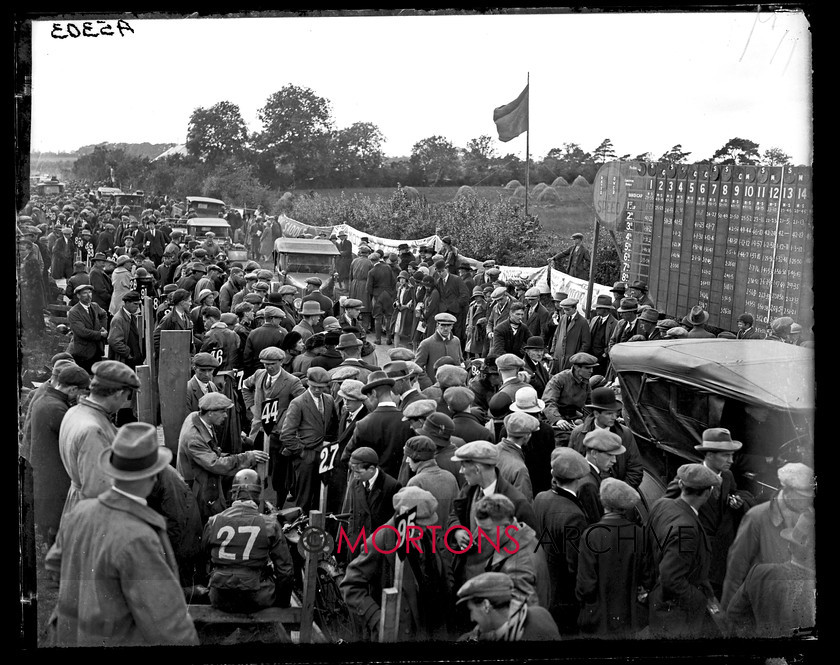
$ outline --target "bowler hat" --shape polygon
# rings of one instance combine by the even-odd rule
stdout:
[[[376,388],[383,386],[393,387],[395,383],[394,379],[390,377],[382,370],[377,370],[370,373],[366,383],[361,389],[362,394],[367,394]]]
[[[709,452],[713,451],[726,452],[739,450],[744,445],[740,442],[732,439],[729,429],[724,428],[709,428],[703,431],[702,438],[703,443],[693,447],[699,452]]]
[[[621,299],[620,306],[617,311],[619,313],[630,312],[634,312],[638,311],[638,303],[637,299],[630,297]]]
[[[695,305],[691,310],[687,318],[690,324],[696,326],[704,324],[709,318],[709,313],[700,305]]]
[[[133,422],[124,425],[118,429],[111,445],[99,454],[99,466],[102,471],[115,479],[128,481],[145,479],[156,475],[171,462],[172,452],[167,447],[159,445],[156,426],[142,422]]]
[[[617,399],[612,388],[606,387],[594,388],[591,393],[590,404],[584,405],[588,408],[596,409],[606,411],[620,411],[623,407],[622,402]]]

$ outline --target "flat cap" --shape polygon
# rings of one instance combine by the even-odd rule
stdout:
[[[271,318],[285,318],[285,313],[280,308],[273,306],[268,306],[264,307],[264,312],[266,319]]]
[[[344,303],[344,309],[353,308],[360,308],[363,306],[363,302],[361,300],[353,298],[347,298]]]
[[[140,302],[142,298],[140,294],[137,291],[131,290],[125,293],[122,297],[123,302]]]
[[[243,297],[243,301],[253,305],[260,305],[263,301],[263,296],[257,293],[252,292],[247,294]]]
[[[388,354],[389,358],[393,361],[401,360],[404,361],[411,361],[415,360],[415,353],[410,350],[410,349],[402,347],[397,347],[388,350]]]
[[[209,306],[202,310],[202,316],[215,318],[217,319],[221,319],[221,311],[217,307],[213,306]]]
[[[496,392],[490,399],[488,403],[488,409],[491,416],[497,419],[503,418],[510,413],[510,407],[513,402],[513,400],[509,394],[505,392]]]
[[[277,293],[281,296],[288,295],[297,295],[298,293],[297,288],[291,285],[284,285],[280,287]]]
[[[451,418],[447,414],[436,411],[427,416],[422,429],[422,432],[431,437],[441,439],[449,439],[454,432],[455,426]]]
[[[520,411],[514,411],[504,417],[504,423],[507,433],[516,436],[534,432],[539,430],[539,420],[530,414]]]
[[[598,365],[598,361],[597,358],[587,353],[579,352],[572,355],[569,359],[569,363],[572,365],[576,365],[590,367],[594,367]]]
[[[523,359],[516,355],[511,353],[506,353],[496,358],[496,367],[500,370],[505,370],[520,369],[524,367],[525,363]],[[597,360],[594,361],[597,365]]]
[[[572,233],[571,238],[573,239],[580,238],[578,239],[583,239],[583,237],[584,237],[582,233],[577,232],[573,234]]]
[[[437,401],[430,399],[420,399],[408,404],[403,411],[403,422],[411,418],[424,418],[436,411],[437,405]]]
[[[455,413],[466,411],[473,403],[475,399],[475,395],[473,391],[466,387],[462,386],[454,386],[445,389],[443,393],[444,400],[454,414]]]
[[[435,371],[435,379],[443,391],[454,386],[465,386],[468,381],[469,373],[462,367],[455,365],[442,365]]]
[[[531,297],[535,297],[540,298],[540,291],[538,287],[534,286],[527,289],[524,295],[526,298]]]
[[[586,448],[615,455],[619,455],[625,453],[626,449],[622,444],[620,436],[606,429],[596,428],[584,435],[583,443]]]
[[[209,392],[200,398],[198,405],[200,410],[208,411],[215,410],[227,410],[233,407],[234,403],[221,392],[217,391]]]
[[[688,331],[682,326],[678,325],[667,330],[665,334],[666,338],[678,338],[687,337]]]
[[[498,299],[503,297],[507,292],[506,288],[501,286],[495,288],[491,293],[491,299]]]
[[[475,440],[460,446],[452,457],[452,460],[462,462],[462,461],[477,462],[495,466],[499,460],[499,451],[496,445],[486,440]]]
[[[449,323],[454,324],[458,319],[454,316],[446,312],[443,312],[435,315],[435,321],[441,323]]]
[[[794,323],[794,321],[791,317],[787,316],[783,316],[775,319],[770,322],[770,328],[775,332],[782,332],[789,331]]]
[[[226,324],[228,327],[232,327],[236,325],[238,321],[238,318],[236,314],[232,312],[226,312],[221,314],[220,319],[221,322]]]
[[[259,277],[257,271],[250,271],[245,274],[245,279],[249,281],[258,281]],[[296,293],[296,288],[295,291]]]
[[[83,291],[88,290],[93,290],[93,286],[91,284],[87,283],[88,284],[81,284],[75,287],[74,292],[74,294],[77,294]]]
[[[330,371],[331,382],[338,381],[343,381],[349,379],[358,379],[360,372],[359,368],[354,366],[339,366]],[[363,386],[365,382],[361,382]]]
[[[255,283],[253,287],[253,291],[262,291],[269,292],[270,286],[268,282],[260,280]]]
[[[437,451],[437,445],[428,437],[423,435],[420,435],[409,438],[404,445],[404,455],[409,458],[415,461],[426,461],[433,458]]]
[[[305,282],[311,285],[320,287],[322,285],[322,281],[319,277],[315,276],[311,276],[311,277],[306,278]]]
[[[425,526],[435,524],[439,521],[437,513],[438,501],[432,493],[417,486],[408,486],[402,488],[394,494],[392,501],[394,509],[396,514],[402,514],[416,507],[415,519],[414,520],[417,525]]]
[[[121,362],[112,360],[104,360],[93,364],[92,371],[94,378],[91,383],[91,387],[113,388],[127,388],[140,389],[140,382],[138,376],[129,366]]]
[[[265,269],[258,269],[258,275],[261,281],[264,281],[268,283],[272,282],[273,275],[272,271]]]
[[[189,291],[185,289],[179,288],[171,293],[170,300],[173,305],[177,305],[181,302],[191,299],[191,295]]]
[[[495,261],[491,259],[490,259],[483,261],[482,265],[486,270],[495,266]]]
[[[457,593],[458,597],[456,604],[460,604],[469,600],[482,599],[488,599],[495,602],[504,603],[511,600],[513,596],[514,585],[509,575],[502,572],[485,572],[468,579],[460,588]]]
[[[261,361],[265,360],[272,361],[281,361],[285,360],[285,354],[283,350],[275,346],[270,346],[261,350],[259,354],[259,360]]]
[[[599,493],[601,502],[605,509],[610,509],[616,511],[625,511],[630,510],[638,504],[641,498],[638,492],[624,481],[611,477],[603,479],[599,488]]]
[[[196,368],[215,368],[220,366],[220,361],[212,354],[205,352],[199,352],[193,358],[193,363]]]
[[[67,386],[74,386],[86,388],[90,385],[91,380],[88,372],[74,363],[68,363],[62,366],[57,376],[57,380],[59,384]]]
[[[680,466],[677,471],[677,477],[685,486],[699,489],[722,485],[721,477],[703,464],[693,463]]]
[[[350,462],[360,463],[370,465],[379,465],[379,457],[375,450],[369,447],[361,447],[354,450],[350,457]]]
[[[814,496],[815,491],[814,484],[814,471],[808,466],[802,463],[797,462],[786,464],[779,469],[777,473],[779,480],[783,487],[792,489],[801,494],[808,496]]]
[[[365,397],[361,392],[361,388],[364,386],[364,382],[351,378],[343,380],[338,391],[338,396],[346,400],[364,401]]]
[[[557,447],[551,453],[551,471],[554,478],[563,481],[568,481],[582,478],[589,474],[590,465],[581,454],[569,447]]]
[[[309,385],[325,387],[329,386],[330,380],[328,371],[322,367],[310,367],[307,371],[306,377]]]
[[[486,274],[491,277],[497,277],[501,274],[501,270],[497,267],[494,266],[486,270]]]
[[[564,307],[577,307],[579,301],[574,298],[568,297],[560,301],[560,305]]]

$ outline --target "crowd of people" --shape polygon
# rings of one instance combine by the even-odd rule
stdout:
[[[707,312],[697,305],[679,321],[658,312],[644,282],[618,283],[585,314],[576,299],[522,283],[506,283],[492,258],[475,270],[446,236],[441,248],[401,245],[398,253],[382,253],[363,243],[355,253],[343,232],[332,237],[340,252],[336,273],[326,284],[311,276],[302,295],[277,272],[262,266],[259,246],[248,261],[230,261],[211,233],[199,242],[169,229],[167,203],[154,200],[136,223],[115,210],[86,190],[53,202],[33,200],[18,218],[22,321],[42,319],[45,303],[66,299],[71,343],[50,361],[51,377],[28,396],[19,449],[27,471],[21,492],[32,507],[36,548],[59,591],[50,631],[57,645],[198,644],[198,636],[186,606],[206,590],[209,604],[228,612],[288,605],[295,574],[293,557],[278,525],[277,510],[292,506],[348,513],[347,541],[359,544],[338,554],[344,573],[340,587],[360,641],[380,639],[382,590],[394,583],[396,530],[396,518],[412,510],[423,535],[409,549],[403,565],[400,640],[550,640],[586,636],[602,639],[643,637],[784,636],[814,625],[814,473],[803,463],[789,463],[777,470],[780,490],[770,501],[758,503],[729,470],[742,443],[726,428],[706,428],[696,449],[701,462],[681,465],[663,497],[641,512],[642,456],[627,424],[608,357],[615,344],[666,338],[726,337],[800,343],[794,321],[784,316],[760,333],[751,314],[741,315],[737,333],[709,333]],[[137,421],[138,365],[159,363],[161,331],[189,330],[192,376],[184,386],[189,412],[181,427],[176,455],[159,443],[156,426]],[[144,296],[158,297],[150,359],[142,342]],[[324,452],[332,446],[334,463],[324,470]]]

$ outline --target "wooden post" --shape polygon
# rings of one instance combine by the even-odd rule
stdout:
[[[150,366],[145,364],[136,366],[136,372],[140,381],[141,386],[137,395],[138,421],[156,425],[154,416],[155,412],[153,405],[153,386],[151,379]]]
[[[593,247],[591,254],[589,278],[586,305],[584,316],[588,319],[590,315],[593,292],[594,277],[596,266],[596,254],[598,246],[599,234],[599,223],[596,215],[594,222]]]
[[[394,637],[397,631],[398,618],[397,611],[399,602],[398,598],[400,594],[396,588],[391,587],[383,589],[382,596],[379,632],[379,640],[384,643],[389,642],[395,642]]]
[[[190,377],[190,345],[192,334],[191,330],[163,330],[160,335],[160,354],[157,380],[160,399],[161,422],[163,426],[165,443],[173,453],[173,466],[177,457],[178,439],[181,427],[187,414],[186,399],[186,385]]]
[[[303,597],[301,601],[300,634],[300,642],[305,643],[313,643],[314,604],[317,580],[317,568],[319,553],[306,550],[305,562],[303,574]],[[309,526],[324,530],[325,519],[323,513],[315,510],[310,510]]]
[[[144,295],[142,311],[143,319],[143,330],[145,349],[145,359],[146,364],[149,368],[151,391],[152,420],[147,421],[157,426],[159,419],[158,407],[159,401],[159,393],[154,363],[154,344],[153,335],[155,326],[156,300]]]
[[[326,513],[328,487],[324,479],[322,479],[320,485],[320,491],[319,508],[322,513]]]

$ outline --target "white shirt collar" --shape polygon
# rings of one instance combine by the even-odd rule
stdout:
[[[140,504],[144,506],[149,505],[146,499],[129,493],[123,490],[116,487],[117,486],[112,486],[113,491],[114,491]]]
[[[495,478],[488,486],[482,489],[484,495],[486,496],[495,493],[497,481]]]
[[[385,400],[378,402],[378,406],[391,406],[396,407],[396,405],[394,401],[386,400]]]
[[[379,468],[377,467],[375,471],[373,476],[367,481],[366,482],[368,489],[371,489],[373,485],[379,474]]]

